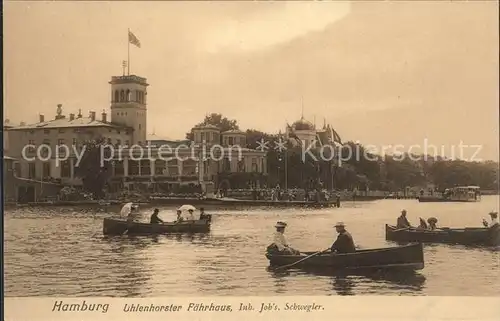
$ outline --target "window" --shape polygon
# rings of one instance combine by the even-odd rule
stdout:
[[[45,129],[44,132],[44,134],[50,134],[50,130],[49,129]]]
[[[129,89],[127,89],[126,94],[126,100],[127,102],[131,100],[130,99],[131,94]]]
[[[125,94],[124,90],[121,90],[120,95],[120,102],[124,102],[125,100]]]
[[[245,172],[245,163],[244,159],[242,159],[238,161],[238,172]]]
[[[14,165],[14,175],[18,177],[21,177],[21,164],[19,162],[15,162]]]
[[[114,102],[118,102],[119,100],[119,93],[117,89],[115,92],[114,98]]]
[[[66,178],[72,177],[71,176],[71,168],[69,159],[61,162],[61,177]]]
[[[28,166],[28,178],[33,179],[36,177],[36,168],[35,163],[29,163]]]
[[[50,139],[44,139],[43,142],[44,145],[46,145],[50,146]]]
[[[166,161],[164,160],[159,159],[155,160],[155,175],[164,175],[164,174],[166,167]]]
[[[135,176],[139,175],[139,166],[138,161],[128,159],[128,175],[131,176]]]
[[[256,158],[252,158],[252,172],[258,172],[258,170],[257,159]]]
[[[33,140],[29,140],[28,143],[30,145],[35,145],[35,141]]]
[[[32,135],[36,134],[35,133],[35,131],[34,130],[30,130],[29,134],[30,133]]]
[[[58,139],[58,145],[64,145],[64,139]]]
[[[145,160],[141,160],[140,163],[140,169],[141,175],[150,175],[151,173],[151,163],[149,159]]]
[[[120,146],[121,146],[122,142],[121,144],[121,139],[117,139],[117,145]]]
[[[233,141],[233,137],[229,137],[228,140],[228,145],[232,146],[234,142]]]
[[[43,173],[42,177],[45,178],[47,178],[51,176],[51,167],[49,162],[44,162],[43,165]]]
[[[205,139],[205,133],[203,132],[201,132],[201,141],[202,143]]]
[[[230,160],[228,158],[224,158],[223,163],[223,170],[226,171],[231,171]]]
[[[114,174],[117,176],[123,176],[124,174],[124,166],[123,161],[116,161],[114,164]]]
[[[59,129],[59,133],[63,133],[66,131],[63,129]]]

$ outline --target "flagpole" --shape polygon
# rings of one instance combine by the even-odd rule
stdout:
[[[127,48],[128,52],[127,67],[127,75],[130,75],[130,30],[128,27],[127,40]]]

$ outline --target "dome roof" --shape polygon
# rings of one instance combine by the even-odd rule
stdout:
[[[295,130],[313,130],[315,129],[313,124],[302,117],[301,119],[293,123],[292,126]]]

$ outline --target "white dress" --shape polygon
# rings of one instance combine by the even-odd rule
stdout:
[[[287,247],[288,247],[288,243],[283,233],[277,232],[275,232],[274,236],[274,240],[273,242],[277,247],[279,251],[281,251]]]

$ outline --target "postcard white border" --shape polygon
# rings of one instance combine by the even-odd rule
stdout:
[[[496,321],[500,320],[500,297],[450,297],[416,296],[395,297],[387,296],[291,296],[287,297],[199,297],[185,298],[175,297],[153,298],[97,298],[93,297],[75,298],[46,297],[42,298],[24,298],[6,297],[4,303],[4,321],[45,321],[128,320],[146,320],[150,321],[161,320],[215,320],[222,321],[269,320],[306,321],[359,320],[448,320],[467,320]],[[181,311],[145,312],[124,312],[125,305],[133,305],[140,306],[182,306]],[[54,306],[61,301],[65,304],[73,304],[82,306],[83,301],[86,305],[101,304],[99,311],[58,311]],[[190,303],[217,306],[232,306],[232,312],[198,311],[187,311]],[[286,303],[290,305],[316,305],[311,311],[286,309]],[[239,311],[240,303],[252,305],[255,310]],[[260,312],[262,304],[280,308]],[[102,307],[107,304],[106,313]]]

